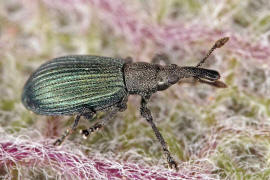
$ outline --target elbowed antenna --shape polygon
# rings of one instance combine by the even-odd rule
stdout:
[[[195,67],[200,67],[205,61],[212,53],[214,50],[221,47],[227,43],[229,39],[229,37],[226,37],[222,38],[216,41],[216,42],[213,46],[209,51],[207,54]]]

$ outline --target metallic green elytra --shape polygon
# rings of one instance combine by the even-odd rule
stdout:
[[[124,81],[123,72],[123,66],[125,62],[124,60],[115,58],[85,55],[76,55],[72,56],[68,56],[56,58],[40,66],[31,76],[26,83],[23,90],[22,99],[23,104],[30,110],[38,114],[47,115],[70,115],[82,112],[83,108],[87,107],[88,108],[95,111],[109,107],[119,102],[127,94]]]

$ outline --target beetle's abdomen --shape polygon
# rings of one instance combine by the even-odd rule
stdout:
[[[79,113],[86,107],[95,110],[100,110],[113,105],[121,101],[126,94],[122,71],[125,61],[120,59],[106,57],[92,56],[82,56],[78,55],[76,56],[69,56],[57,58],[43,65],[37,69],[28,80],[25,85],[22,96],[22,102],[27,108],[38,114],[53,115],[63,114],[67,115]]]

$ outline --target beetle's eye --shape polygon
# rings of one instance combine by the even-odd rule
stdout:
[[[169,83],[172,84],[176,84],[174,83],[178,82],[179,78],[177,75],[173,74],[171,75],[169,75],[168,80]]]

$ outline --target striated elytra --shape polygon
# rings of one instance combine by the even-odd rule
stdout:
[[[104,109],[114,105],[120,101],[127,93],[122,71],[125,61],[120,59],[107,57],[91,56],[76,55],[74,56],[68,56],[56,58],[49,62],[44,64],[38,68],[36,72],[33,73],[26,83],[23,91],[22,100],[23,104],[30,110],[38,114],[49,115],[71,115],[81,113],[85,107],[95,111]]]
[[[221,75],[216,71],[199,67],[213,51],[213,50],[222,46],[228,41],[228,38],[222,38],[216,42],[204,59],[195,67],[192,66],[180,67],[174,64],[164,65],[142,62],[132,62],[130,57],[125,59],[86,55],[79,55],[67,56],[56,58],[40,66],[29,78],[24,87],[22,95],[22,102],[26,108],[38,114],[45,115],[76,115],[73,125],[53,144],[60,145],[69,134],[76,129],[81,116],[91,120],[94,117],[97,111],[103,111],[107,112],[105,117],[89,128],[81,131],[85,137],[104,126],[118,111],[125,111],[127,104],[128,96],[134,94],[141,96],[141,105],[140,110],[141,114],[151,126],[157,138],[161,144],[169,165],[177,170],[177,165],[170,153],[164,139],[154,123],[152,118],[151,111],[147,108],[147,104],[152,94],[156,92],[165,90],[183,78],[194,78],[201,82],[217,87],[227,87],[224,83],[219,80]],[[160,58],[165,58],[161,54]]]

